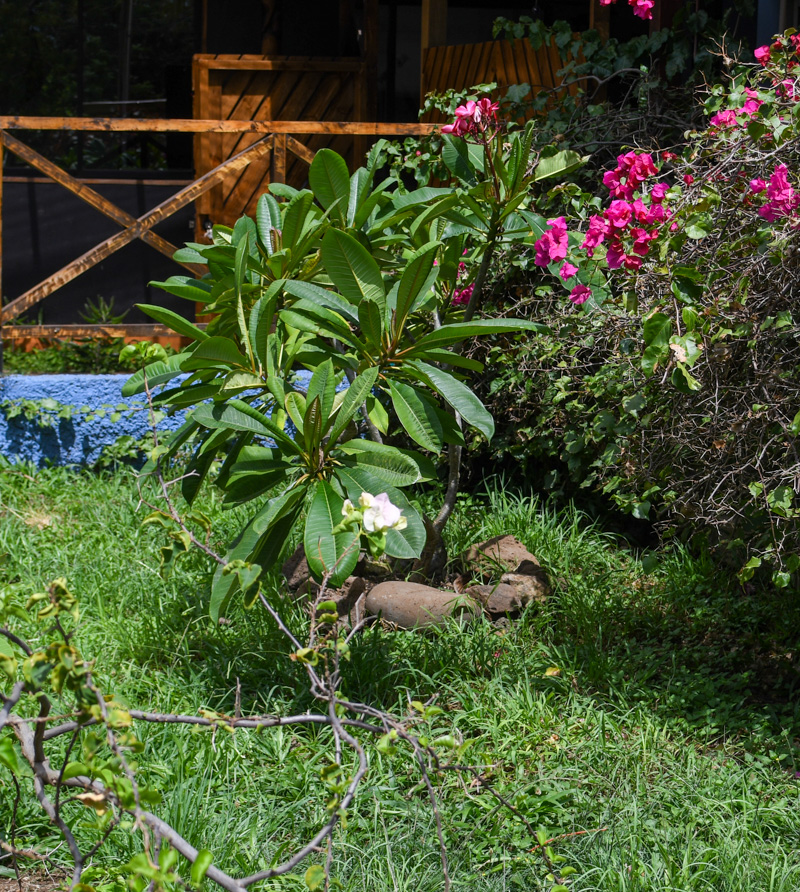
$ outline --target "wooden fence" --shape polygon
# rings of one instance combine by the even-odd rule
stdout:
[[[196,119],[290,121],[369,121],[375,118],[374,77],[370,79],[371,65],[365,58],[276,57],[247,55],[195,55],[193,60],[194,102],[193,115]],[[281,135],[273,141],[268,158],[271,170],[252,166],[205,193],[196,206],[200,224],[207,221],[232,225],[243,214],[254,214],[256,201],[270,180],[279,180],[295,186],[302,186],[306,173],[306,164],[321,147],[330,147],[345,157],[352,170],[366,153],[365,137],[354,138],[331,133],[322,135]],[[252,144],[258,136],[245,132],[200,135],[195,141],[195,170],[199,176]]]
[[[178,248],[153,231],[154,226],[219,185],[223,187],[247,173],[249,166],[270,155],[268,181],[285,181],[287,155],[293,155],[307,165],[313,160],[314,152],[296,138],[302,136],[361,138],[428,134],[435,125],[328,121],[262,121],[222,119],[131,119],[0,116],[0,171],[5,150],[12,152],[49,179],[59,184],[120,226],[122,230],[98,244],[27,291],[4,304],[0,310],[0,335],[2,339],[83,337],[153,337],[171,333],[163,326],[134,324],[106,325],[13,325],[20,315],[60,288],[137,238],[170,258]],[[92,189],[86,180],[78,179],[13,136],[9,130],[63,130],[85,132],[190,132],[207,139],[209,134],[248,135],[249,143],[145,214],[135,218]],[[2,181],[0,177],[0,296],[2,292]],[[201,273],[204,268],[180,264],[193,273]],[[259,182],[264,183],[264,168],[261,164],[258,175]]]
[[[556,94],[561,89],[574,94],[578,88],[575,84],[564,86],[557,74],[564,64],[554,43],[545,44],[535,51],[527,39],[497,40],[485,43],[428,47],[423,49],[422,66],[422,93],[435,92],[441,93],[449,89],[464,89],[480,83],[496,82],[498,86],[496,93],[501,95],[510,85],[528,83],[534,95],[542,89],[554,90]],[[444,121],[443,116],[436,112],[431,112],[425,118],[431,121]]]

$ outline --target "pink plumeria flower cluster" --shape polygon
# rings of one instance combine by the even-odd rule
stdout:
[[[650,20],[653,18],[652,11],[655,4],[654,0],[628,0],[629,5],[633,8],[633,14],[644,20]],[[609,6],[617,2],[615,0],[600,0],[600,6]]]
[[[474,289],[474,283],[471,283],[458,291],[457,286],[453,293],[452,304],[456,306],[468,304],[472,296]],[[457,277],[457,282],[467,275],[467,266],[463,261],[458,264]],[[467,254],[466,247],[463,252],[463,256]]]
[[[766,194],[767,201],[758,209],[758,213],[766,222],[773,222],[784,217],[794,216],[800,204],[800,193],[796,192],[788,180],[788,167],[784,164],[780,164],[775,167],[768,184],[762,178],[757,178],[750,181],[750,191],[755,194]]]
[[[741,107],[734,109],[727,109],[718,112],[710,118],[709,123],[712,127],[725,128],[732,128],[741,125],[745,125],[750,118],[756,113],[763,103],[756,91],[749,88],[745,88],[745,93],[748,98]]]
[[[455,121],[451,124],[444,125],[441,129],[443,133],[464,137],[470,135],[477,135],[483,133],[489,126],[496,125],[499,103],[494,103],[488,98],[484,98],[476,102],[471,100],[455,109]]]

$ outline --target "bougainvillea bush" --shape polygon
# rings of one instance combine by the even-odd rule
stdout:
[[[531,465],[558,454],[567,476],[584,487],[600,490],[633,515],[655,519],[665,532],[706,538],[711,544],[732,547],[745,581],[763,564],[770,566],[775,584],[789,585],[800,564],[797,497],[800,468],[800,327],[797,307],[800,212],[798,130],[798,35],[788,34],[755,52],[760,64],[736,68],[726,84],[714,87],[706,97],[707,127],[689,134],[683,153],[634,150],[622,151],[615,168],[604,171],[605,200],[573,201],[573,211],[551,219],[550,230],[535,244],[530,260],[546,274],[509,290],[504,303],[516,313],[524,307],[558,333],[511,355],[488,350],[490,407],[507,422],[494,443],[494,456],[510,455]],[[594,270],[604,273],[602,288],[589,281]]]

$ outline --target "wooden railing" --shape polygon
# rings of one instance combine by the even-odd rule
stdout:
[[[271,153],[270,180],[276,182],[284,181],[287,152],[310,164],[315,154],[295,137],[299,135],[322,134],[361,137],[424,135],[436,129],[433,124],[317,121],[268,121],[0,116],[0,171],[4,149],[10,151],[49,179],[59,184],[120,226],[122,230],[98,244],[22,294],[11,299],[0,308],[0,335],[1,339],[81,337],[153,337],[170,333],[164,326],[143,324],[97,325],[13,325],[20,315],[127,244],[138,238],[171,259],[177,247],[153,231],[154,227],[223,181],[238,174],[251,163]],[[92,189],[86,179],[78,179],[10,134],[10,130],[53,130],[85,132],[178,132],[199,134],[226,133],[262,134],[258,140],[219,164],[137,219]],[[0,296],[2,292],[2,181],[0,177]],[[191,272],[200,273],[203,269],[190,264],[180,264]]]

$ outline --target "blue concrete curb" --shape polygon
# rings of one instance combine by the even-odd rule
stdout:
[[[50,399],[63,406],[72,406],[76,410],[89,406],[94,412],[107,406],[105,417],[88,417],[78,410],[69,419],[54,419],[51,426],[41,428],[36,419],[29,420],[20,415],[9,420],[6,411],[0,410],[0,454],[13,463],[31,462],[40,467],[47,464],[65,465],[69,464],[90,465],[97,461],[104,447],[114,444],[119,438],[126,435],[138,439],[149,433],[150,427],[145,397],[141,395],[125,398],[121,396],[121,389],[129,374],[97,375],[75,374],[71,375],[11,375],[0,379],[0,403],[23,400],[38,401]],[[177,429],[183,422],[186,413],[180,412],[159,422],[158,429],[165,432]],[[122,403],[129,407],[113,422],[110,416]]]

